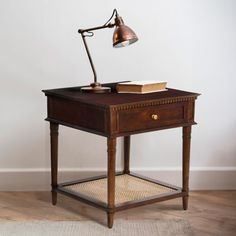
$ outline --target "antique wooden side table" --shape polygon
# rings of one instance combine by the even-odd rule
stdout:
[[[51,171],[52,193],[52,203],[55,205],[57,201],[57,193],[63,194],[99,208],[107,212],[108,227],[112,228],[114,213],[121,210],[134,207],[179,197],[183,198],[183,210],[188,208],[190,143],[191,126],[195,124],[194,119],[194,106],[196,98],[200,94],[172,89],[166,91],[139,95],[135,94],[117,94],[115,88],[115,83],[105,85],[112,87],[112,92],[108,94],[89,94],[80,92],[80,87],[62,88],[43,91],[47,97],[47,104],[48,114],[46,120],[50,122],[51,150]],[[182,188],[144,177],[130,172],[130,135],[151,131],[174,128],[177,127],[183,127],[182,180]],[[57,180],[58,172],[58,128],[59,124],[92,133],[107,137],[107,174],[103,176],[99,176],[87,179],[58,184]],[[124,136],[124,167],[123,171],[118,173],[115,168],[116,158],[116,139],[121,136]]]

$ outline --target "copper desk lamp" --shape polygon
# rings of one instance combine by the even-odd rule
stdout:
[[[90,84],[90,87],[85,87],[81,88],[82,93],[83,92],[96,93],[107,93],[111,91],[110,87],[102,87],[100,83],[98,82],[97,81],[97,76],[95,68],[90,54],[86,40],[86,37],[91,37],[95,34],[91,31],[93,31],[106,28],[111,28],[116,27],[113,36],[113,47],[117,48],[126,46],[131,44],[137,41],[138,39],[136,35],[132,29],[125,25],[123,20],[118,14],[117,10],[115,9],[114,9],[111,17],[110,18],[104,25],[96,27],[85,29],[80,29],[77,31],[81,34],[83,41],[89,60],[94,76],[94,82]],[[115,22],[113,23],[110,22],[115,15]]]

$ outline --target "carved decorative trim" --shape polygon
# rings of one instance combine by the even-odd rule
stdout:
[[[118,106],[115,106],[110,109],[113,111],[128,110],[130,109],[141,108],[149,106],[154,106],[159,105],[170,104],[178,102],[192,101],[196,99],[196,96],[192,96],[190,97],[178,97],[167,99],[166,98],[164,99],[155,100],[141,103],[126,104]]]

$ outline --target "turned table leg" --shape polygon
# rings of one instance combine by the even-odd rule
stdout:
[[[124,168],[123,173],[125,174],[129,174],[130,172],[130,136],[125,136],[124,139]]]
[[[52,195],[52,204],[55,205],[56,205],[57,201],[57,193],[55,190],[55,189],[57,186],[58,165],[58,129],[59,125],[55,123],[51,122],[50,123],[50,135],[51,141],[50,139],[51,147],[51,181],[52,191],[51,189]]]
[[[191,126],[186,126],[188,127],[183,127],[183,153],[182,168],[183,173],[182,174],[182,191],[187,194],[182,198],[183,202],[183,209],[186,210],[187,210],[188,206],[189,188],[189,177],[190,159],[190,150],[191,132]]]
[[[112,228],[115,208],[115,173],[116,155],[116,138],[107,138],[107,142],[108,160],[108,180],[107,184],[108,202],[108,210],[107,215],[108,227],[111,228]]]

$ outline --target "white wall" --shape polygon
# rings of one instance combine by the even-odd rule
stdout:
[[[236,100],[236,0],[167,0],[131,1],[121,0],[85,1],[71,0],[67,1],[57,0],[1,0],[0,5],[0,105],[1,109],[0,124],[0,189],[43,189],[48,186],[49,158],[49,125],[43,120],[46,116],[46,98],[40,90],[45,89],[83,85],[92,81],[93,77],[80,36],[77,32],[78,28],[91,27],[104,24],[116,7],[127,24],[134,29],[139,37],[139,42],[127,48],[112,49],[111,43],[112,29],[98,31],[93,38],[87,40],[96,65],[99,81],[110,82],[131,79],[159,79],[169,81],[167,86],[202,93],[196,103],[196,120],[199,124],[193,128],[191,158],[191,189],[235,188],[236,166],[236,113],[234,104]],[[179,184],[181,164],[181,129],[175,129],[132,136],[131,167],[152,176]],[[60,167],[65,171],[73,172],[77,170],[84,172],[101,171],[106,168],[106,140],[102,137],[60,126]],[[117,169],[121,168],[121,139],[119,139]]]

